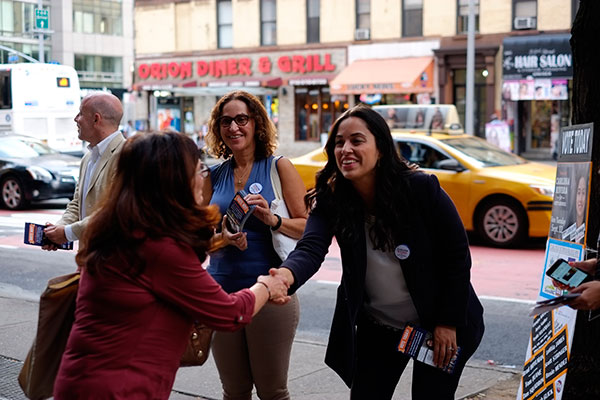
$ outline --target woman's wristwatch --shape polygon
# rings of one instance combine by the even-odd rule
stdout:
[[[282,220],[281,216],[275,213],[273,214],[277,219],[277,221],[275,225],[270,227],[271,231],[275,231],[279,229],[280,228],[282,224]]]

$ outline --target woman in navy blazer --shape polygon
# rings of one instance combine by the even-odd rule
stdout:
[[[483,309],[470,283],[471,258],[465,230],[453,203],[440,186],[436,177],[416,170],[398,155],[389,129],[383,118],[370,108],[360,105],[345,112],[334,124],[325,147],[328,157],[327,165],[317,175],[316,187],[307,194],[306,201],[311,210],[302,239],[280,268],[271,270],[271,274],[282,274],[292,284],[288,293],[293,293],[319,269],[334,235],[340,247],[343,268],[325,361],[351,389],[351,399],[390,399],[409,358],[396,350],[406,323],[419,326],[433,333],[433,361],[438,368],[416,361],[413,370],[412,399],[453,399],[464,365],[479,345],[484,332]],[[442,370],[459,352],[452,374]]]

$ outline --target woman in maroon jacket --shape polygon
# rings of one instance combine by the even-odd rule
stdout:
[[[283,295],[287,288],[282,280],[260,276],[255,286],[230,294],[225,293],[201,265],[207,252],[220,244],[212,242],[214,228],[221,218],[216,207],[201,207],[203,181],[209,170],[199,161],[197,148],[191,139],[174,132],[138,134],[126,142],[120,155],[114,184],[98,210],[93,216],[76,259],[82,270],[74,323],[55,383],[54,399],[168,399],[178,366],[194,321],[199,321],[218,330],[236,330],[247,324],[273,294]]]

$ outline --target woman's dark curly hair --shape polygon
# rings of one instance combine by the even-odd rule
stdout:
[[[317,173],[316,186],[306,194],[305,200],[309,209],[324,207],[325,213],[333,219],[333,229],[340,240],[357,241],[360,230],[364,229],[364,222],[367,215],[367,211],[361,198],[350,181],[343,176],[336,163],[335,150],[335,139],[341,123],[351,117],[362,119],[375,138],[376,146],[380,156],[375,168],[375,203],[372,212],[375,218],[369,234],[376,249],[392,251],[397,244],[395,240],[406,227],[401,221],[410,222],[406,211],[410,203],[407,175],[413,173],[414,169],[401,159],[398,153],[388,125],[380,114],[365,105],[358,105],[343,113],[333,124],[325,148],[328,160],[324,168]]]
[[[100,270],[110,260],[127,266],[126,274],[136,275],[142,272],[145,267],[140,247],[146,239],[169,237],[194,249],[202,261],[206,256],[206,252],[215,248],[218,243],[213,243],[212,238],[215,227],[220,223],[220,213],[215,206],[203,207],[196,203],[193,186],[199,157],[197,147],[191,139],[182,134],[174,132],[150,132],[137,134],[126,141],[118,157],[115,175],[110,187],[85,230],[76,259],[77,263],[93,274]]]
[[[219,120],[222,115],[224,106],[231,101],[238,100],[245,103],[249,112],[249,117],[253,119],[255,124],[255,130],[254,139],[256,144],[255,151],[255,159],[258,160],[270,157],[274,152],[277,146],[276,133],[276,129],[273,123],[270,119],[264,106],[256,96],[244,91],[233,91],[222,97],[212,109],[209,121],[209,127],[206,139],[208,150],[211,154],[218,158],[229,158],[232,154],[231,150],[225,144],[221,136]]]

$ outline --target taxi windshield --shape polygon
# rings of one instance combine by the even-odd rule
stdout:
[[[486,141],[475,137],[462,137],[458,138],[451,138],[443,140],[443,143],[461,152],[473,163],[483,167],[507,166],[514,165],[518,165],[526,163],[527,161],[515,155],[490,144]]]

